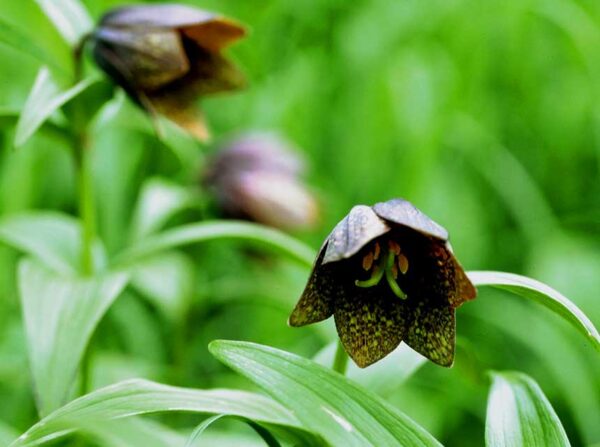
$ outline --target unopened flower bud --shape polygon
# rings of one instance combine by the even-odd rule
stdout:
[[[244,82],[241,72],[221,55],[221,50],[245,35],[245,29],[233,21],[193,7],[175,4],[155,4],[117,8],[104,15],[91,37],[94,57],[99,66],[137,102],[153,116],[161,113],[201,140],[208,138],[208,132],[201,114],[193,105],[200,96],[240,88]]]

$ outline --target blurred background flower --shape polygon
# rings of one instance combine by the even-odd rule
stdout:
[[[208,162],[203,177],[203,183],[210,188],[222,213],[227,217],[246,219],[282,229],[290,230],[307,229],[315,225],[318,215],[318,208],[316,199],[302,178],[305,170],[305,160],[291,144],[275,134],[261,133],[251,133],[241,135],[221,145]]]
[[[197,99],[205,95],[240,88],[243,84],[243,77],[237,68],[221,55],[222,50],[245,35],[245,29],[235,22],[212,13],[186,5],[172,4],[153,4],[121,7],[111,10],[103,16],[98,26],[91,36],[94,57],[99,66],[120,85],[143,107],[152,115],[163,114],[201,140],[208,139],[208,130],[200,113],[195,106]]]

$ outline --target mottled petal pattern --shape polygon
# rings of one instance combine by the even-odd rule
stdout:
[[[431,301],[425,300],[417,303],[413,303],[409,325],[404,341],[413,349],[437,364],[447,367],[451,366],[454,360],[455,338],[455,309],[446,305],[435,305]]]
[[[403,338],[406,326],[406,313],[405,303],[397,298],[393,299],[386,293],[382,293],[379,287],[363,289],[357,288],[349,291],[348,295],[339,297],[336,302],[334,315],[337,331],[346,351],[359,367],[364,368],[384,357],[396,348]]]
[[[370,207],[363,205],[359,205],[352,208],[348,215],[336,226],[328,238],[328,244],[323,263],[329,263],[349,258],[363,248],[370,241],[388,232],[391,228],[376,215]]]
[[[386,202],[381,202],[376,204],[372,207],[375,213],[381,218],[387,221],[395,224],[404,226],[444,241],[448,239],[448,231],[435,222],[423,213],[408,201],[401,199],[393,199]]]
[[[343,289],[340,283],[336,277],[336,265],[321,265],[325,250],[325,245],[321,250],[307,284],[301,297],[289,318],[288,323],[291,326],[297,327],[321,321],[330,317],[333,313],[336,296],[343,294]]]

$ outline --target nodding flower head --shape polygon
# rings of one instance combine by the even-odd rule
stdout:
[[[155,4],[120,7],[105,13],[91,37],[94,57],[99,66],[137,102],[153,116],[163,114],[201,140],[208,138],[208,132],[201,114],[193,105],[200,96],[240,88],[244,83],[243,75],[220,53],[223,49],[245,35],[245,29],[234,21],[190,6],[175,4]]]
[[[412,348],[435,363],[444,366],[451,366],[454,358],[455,342],[455,309],[466,301],[476,298],[476,291],[450,249],[447,231],[404,199],[394,199],[372,206],[358,205],[335,227],[322,246],[307,285],[289,320],[290,326],[301,326],[324,320],[333,315],[338,333],[345,349],[358,366],[365,367],[383,358],[404,341]]]
[[[246,219],[286,230],[306,229],[314,225],[318,218],[318,206],[315,198],[301,178],[305,167],[304,161],[293,147],[283,139],[274,135],[265,133],[249,133],[241,136],[225,144],[221,148],[208,163],[203,178],[204,183],[212,190],[221,211],[226,217]]]

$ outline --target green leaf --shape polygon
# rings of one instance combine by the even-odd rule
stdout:
[[[30,363],[38,409],[43,416],[66,402],[75,380],[79,364],[93,331],[104,314],[126,285],[127,277],[124,273],[115,273],[96,278],[83,278],[60,276],[51,272],[32,260],[26,259],[19,264],[18,275],[18,283],[26,335]]]
[[[283,351],[251,343],[230,341],[213,341],[208,348],[220,360],[261,387],[287,408],[291,409],[305,427],[322,436],[326,441],[335,446],[395,445],[400,446],[441,446],[438,442],[426,431],[405,415],[376,395],[338,374],[311,361]]]
[[[0,420],[0,445],[8,445],[18,437],[18,433],[11,427],[10,427]]]
[[[14,248],[38,259],[54,270],[61,273],[74,273],[78,270],[77,266],[80,254],[80,232],[78,222],[69,216],[48,212],[32,212],[0,218],[0,240]]]
[[[129,263],[147,256],[177,247],[194,243],[218,239],[235,239],[249,241],[260,244],[285,254],[308,266],[312,266],[315,256],[314,250],[298,240],[280,231],[256,224],[247,222],[227,220],[227,221],[214,220],[177,227],[147,238],[139,242],[129,249],[117,256],[117,263]]]
[[[85,434],[98,441],[98,445],[106,447],[129,447],[133,446],[156,447],[161,447],[182,446],[185,441],[185,437],[157,422],[141,418],[133,418],[120,419],[107,421],[100,421],[96,420],[80,424],[80,428]]]
[[[194,203],[194,196],[188,189],[167,180],[159,178],[151,178],[144,183],[136,207],[133,217],[131,227],[131,240],[136,241],[151,234],[158,230],[172,217],[177,213],[185,209]]]
[[[31,56],[44,64],[53,65],[54,63],[44,51],[27,35],[15,27],[11,24],[0,19],[0,42],[11,47],[17,51]]]
[[[488,401],[486,423],[486,447],[516,447],[520,446],[535,447],[561,447],[570,446],[567,436],[553,408],[536,382],[524,374],[516,372],[492,372],[492,385]]]
[[[66,103],[75,97],[95,82],[95,78],[88,78],[81,81],[74,86],[67,89],[63,88],[52,76],[47,67],[42,67],[39,71],[33,86],[26,101],[18,121],[14,143],[17,147],[23,145],[39,128],[50,116]]]
[[[196,275],[193,263],[190,258],[180,252],[167,252],[160,255],[151,257],[143,260],[132,268],[132,285],[170,319],[176,321],[183,316],[192,297],[196,281]]]
[[[194,447],[197,443],[199,439],[210,425],[222,418],[229,415],[220,414],[211,417],[202,422],[192,433],[186,441],[185,447]],[[240,418],[251,426],[258,434],[261,437],[268,447],[281,447],[280,443],[277,440],[270,432],[263,427],[247,419]]]
[[[56,29],[71,46],[76,46],[84,36],[92,30],[93,22],[83,4],[78,0],[35,0],[36,2],[46,15],[53,23]]]
[[[77,399],[55,411],[33,426],[23,435],[14,442],[10,447],[21,447],[37,445],[81,429],[86,424],[151,413],[172,411],[232,415],[243,417],[264,424],[271,424],[285,428],[293,432],[304,433],[300,423],[292,413],[269,398],[255,393],[224,389],[199,390],[174,387],[143,380],[128,380],[93,392]]]
[[[467,274],[475,286],[490,286],[509,291],[526,298],[530,299],[543,305],[560,316],[572,325],[588,339],[596,349],[600,351],[600,336],[594,325],[587,317],[574,303],[558,292],[545,284],[530,278],[519,275],[509,273],[489,271],[472,271]]]
[[[349,362],[345,376],[370,390],[384,396],[388,395],[399,387],[423,365],[427,362],[426,358],[410,348],[403,342],[399,347],[383,359],[367,368],[360,368],[353,363],[355,362]],[[330,367],[333,363],[338,342],[334,341],[320,351],[313,360],[317,363],[326,367]]]

